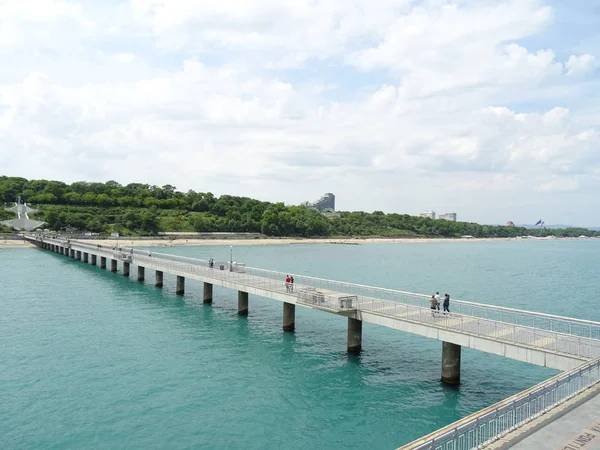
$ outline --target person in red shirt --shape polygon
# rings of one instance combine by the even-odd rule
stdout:
[[[285,282],[286,291],[288,292],[290,291],[290,287],[291,279],[289,275],[286,275]]]

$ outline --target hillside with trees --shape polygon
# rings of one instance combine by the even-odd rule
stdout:
[[[385,214],[381,212],[340,212],[329,218],[314,210],[303,206],[287,206],[282,203],[270,203],[249,198],[226,195],[215,197],[211,192],[180,192],[172,185],[159,186],[137,183],[122,185],[113,180],[102,183],[80,181],[69,184],[51,180],[28,180],[24,178],[0,176],[0,200],[9,206],[19,195],[33,207],[40,210],[35,219],[45,221],[48,229],[61,230],[67,227],[101,234],[117,232],[123,235],[153,235],[160,231],[215,232],[256,232],[271,236],[331,237],[336,236],[435,237],[457,237],[465,235],[476,237],[514,237],[524,235],[547,236],[599,236],[599,232],[580,228],[536,230],[519,227],[497,226],[429,219],[402,214]],[[12,213],[0,211],[0,221],[13,218]]]

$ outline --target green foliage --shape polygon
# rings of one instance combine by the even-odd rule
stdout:
[[[12,228],[7,227],[2,224],[0,224],[0,233],[11,233],[15,230],[10,229]]]
[[[249,198],[226,195],[217,198],[210,192],[204,193],[191,190],[186,193],[178,192],[173,185],[158,186],[136,183],[122,185],[113,180],[105,183],[75,182],[69,185],[60,181],[28,180],[23,178],[0,176],[0,201],[11,204],[19,194],[28,202],[36,205],[40,212],[36,219],[46,221],[49,229],[58,230],[67,226],[98,233],[118,232],[124,235],[142,234],[151,235],[161,231],[236,232],[259,232],[271,236],[338,236],[433,237],[459,237],[467,234],[476,237],[514,237],[523,235],[569,237],[600,235],[600,233],[585,229],[543,230],[428,219],[401,214],[385,214],[381,211],[369,212],[340,212],[328,218],[314,210],[299,206],[286,206],[282,203],[263,202]],[[11,213],[0,210],[0,221],[14,218]]]

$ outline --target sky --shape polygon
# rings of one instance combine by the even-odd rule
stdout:
[[[417,214],[426,210],[458,213],[458,219],[486,223],[534,223],[541,218],[547,223],[600,226],[600,107],[600,1],[583,0],[375,0],[0,0],[0,174],[40,179],[135,182],[243,196],[295,205],[333,191],[338,209]]]

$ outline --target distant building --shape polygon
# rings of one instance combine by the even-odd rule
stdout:
[[[433,219],[437,218],[436,217],[436,212],[434,211],[426,211],[422,213],[421,212],[420,217],[428,218]]]
[[[444,214],[441,214],[438,219],[452,221],[456,222],[457,220],[457,214],[455,213],[448,213]]]
[[[325,195],[315,202],[309,204],[310,207],[315,209],[320,212],[335,212],[335,195],[332,193],[326,193]]]
[[[515,227],[515,225],[513,221],[508,221],[506,224],[507,227]]]

